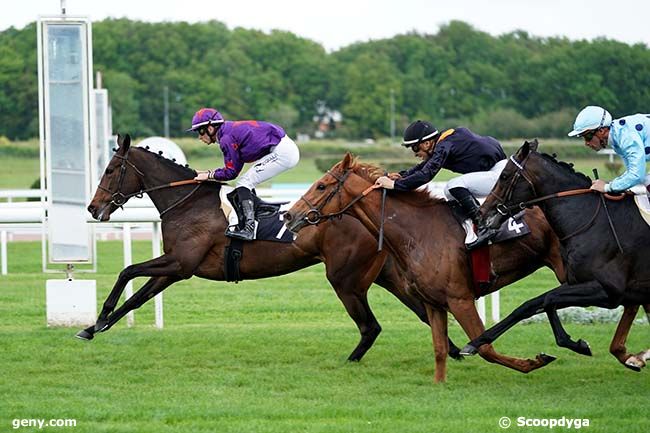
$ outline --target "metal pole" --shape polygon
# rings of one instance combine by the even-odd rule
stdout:
[[[485,324],[486,322],[486,312],[485,297],[480,297],[476,302],[477,310],[482,322]]]
[[[0,244],[1,266],[1,274],[6,276],[8,272],[7,265],[7,231],[3,229],[0,233]]]
[[[123,245],[124,267],[130,266],[132,263],[131,226],[130,224],[124,222],[123,227]],[[133,288],[132,281],[129,281],[125,288],[125,300],[128,300],[133,294]],[[127,315],[127,326],[132,327],[134,323],[134,314],[131,310]]]
[[[395,102],[394,91],[392,88],[390,91],[390,128],[391,144],[395,144]]]
[[[500,293],[501,292],[497,291],[491,294],[492,319],[494,323],[496,323],[500,321]]]
[[[164,89],[164,136],[168,139],[170,135],[169,130],[169,90],[168,86],[164,86],[163,91]]]
[[[162,292],[154,296],[155,328],[162,329],[164,325],[163,316],[163,296]],[[160,222],[154,222],[152,229],[152,254],[154,258],[161,256],[161,249],[160,245],[161,237],[161,231]]]

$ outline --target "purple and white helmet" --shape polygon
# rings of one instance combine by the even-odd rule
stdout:
[[[191,128],[187,129],[188,132],[195,131],[202,126],[207,126],[213,124],[220,124],[225,121],[223,117],[216,109],[212,108],[202,108],[193,115]]]

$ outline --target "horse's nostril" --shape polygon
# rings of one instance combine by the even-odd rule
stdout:
[[[94,206],[90,205],[87,208],[88,212],[90,212],[92,214],[94,212],[95,208]]]

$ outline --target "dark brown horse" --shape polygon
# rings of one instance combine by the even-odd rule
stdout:
[[[650,268],[647,263],[650,252],[650,230],[640,215],[633,199],[629,196],[617,201],[606,201],[604,197],[589,189],[592,181],[581,173],[575,172],[571,166],[552,157],[537,152],[538,141],[525,143],[510,159],[493,190],[482,207],[483,217],[486,226],[496,227],[513,211],[537,202],[561,240],[568,279],[563,284],[524,303],[504,319],[468,344],[463,350],[472,354],[480,345],[490,343],[520,321],[540,312],[548,313],[570,306],[594,306],[613,308],[623,304],[625,310],[610,346],[610,352],[626,367],[639,372],[650,357],[650,349],[634,355],[626,351],[625,342],[640,303],[648,313],[650,298]],[[556,338],[574,344],[559,321],[550,323]]]
[[[146,191],[161,214],[164,254],[154,259],[127,267],[120,274],[100,313],[96,324],[78,333],[78,337],[89,340],[99,331],[106,331],[131,310],[138,308],[158,293],[177,281],[195,276],[220,281],[224,280],[224,248],[228,241],[224,234],[228,223],[220,208],[219,183],[211,182],[196,184],[191,181],[197,173],[193,170],[179,165],[144,149],[130,147],[129,135],[118,139],[120,146],[108,165],[88,210],[97,220],[108,221],[112,212],[129,199]],[[327,277],[361,334],[360,342],[347,359],[354,361],[361,359],[380,333],[381,328],[368,303],[367,290],[373,281],[384,287],[428,324],[425,308],[419,300],[405,291],[408,284],[397,264],[386,252],[377,255],[377,242],[354,218],[346,217],[316,228],[311,228],[293,243],[257,241],[246,244],[240,266],[240,274],[242,279],[256,279],[286,274],[323,261],[326,267]],[[141,276],[151,277],[140,289],[119,308],[115,309],[127,282]],[[186,185],[170,187],[173,181],[189,180]],[[452,345],[454,349],[452,356],[458,357],[458,348]],[[270,247],[274,252],[273,256],[268,254]]]
[[[427,193],[415,192],[388,192],[385,209],[385,240],[393,256],[404,271],[410,293],[424,302],[431,327],[436,361],[435,382],[442,381],[446,378],[447,337],[447,309],[451,312],[469,337],[481,335],[484,327],[475,308],[469,259],[464,243],[465,233],[455,219],[446,201],[432,198]],[[290,230],[299,231],[298,240],[303,235],[303,228],[345,211],[361,221],[368,230],[377,236],[380,225],[380,192],[364,194],[382,172],[369,164],[361,164],[348,154],[325,175],[313,184],[304,196],[285,215],[285,222]],[[564,281],[564,270],[559,251],[559,242],[538,208],[526,212],[525,219],[531,229],[531,234],[520,239],[490,246],[494,270],[498,276],[488,292],[497,290],[528,275],[543,266],[551,267],[559,281]],[[548,364],[555,358],[540,353],[535,359],[518,359],[499,354],[490,346],[483,346],[480,353],[486,359],[523,372],[528,372]]]

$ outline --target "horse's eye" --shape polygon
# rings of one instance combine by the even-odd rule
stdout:
[[[317,187],[317,189],[321,191],[325,190],[325,188],[326,188],[324,184],[319,184]]]
[[[502,173],[500,176],[500,180],[503,181],[507,180],[508,178],[508,176],[507,175]]]
[[[105,171],[106,174],[112,174],[114,170],[111,168],[107,168]]]

